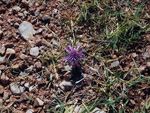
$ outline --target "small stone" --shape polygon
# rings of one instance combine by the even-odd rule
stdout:
[[[20,86],[16,83],[11,83],[10,86],[10,88],[13,94],[22,94],[20,93],[24,92],[25,88],[21,86]]]
[[[29,92],[32,92],[33,93],[37,91],[37,90],[36,86],[30,86],[29,88]]]
[[[137,57],[137,54],[135,53],[131,53],[131,57],[133,58]]]
[[[9,98],[9,91],[4,90],[4,92],[3,96],[4,94],[3,99],[6,100]]]
[[[23,12],[24,16],[27,16],[28,12],[26,11]]]
[[[4,100],[0,99],[0,108],[3,108],[3,101]]]
[[[63,90],[67,91],[71,89],[73,85],[72,84],[70,81],[64,81],[66,80],[62,81],[59,85],[59,87]]]
[[[35,111],[32,109],[30,109],[25,112],[27,113],[33,113]]]
[[[114,68],[112,67],[117,67],[119,65],[119,61],[115,61],[111,63],[111,67]]]
[[[24,21],[20,24],[19,28],[19,32],[21,36],[22,36],[24,40],[28,41],[29,40],[33,40],[34,39],[33,34],[35,34],[35,30],[33,28],[32,24],[26,21]]]
[[[1,84],[0,86],[0,94],[3,94],[4,90],[4,88]]]
[[[0,36],[4,35],[3,34],[3,31],[1,29],[0,31]]]
[[[28,56],[24,54],[20,54],[20,58],[24,60],[28,58]]]
[[[148,45],[143,53],[143,59],[145,59],[150,58],[150,45]]]
[[[35,66],[32,65],[26,69],[25,70],[26,73],[30,73],[33,72],[33,67]]]
[[[150,67],[150,62],[147,62],[146,65],[148,67]]]
[[[34,56],[38,56],[39,54],[39,48],[38,47],[34,47],[30,49],[30,55]]]
[[[146,66],[145,65],[141,65],[139,68],[140,73],[141,72],[145,70]]]
[[[65,71],[71,71],[72,67],[71,69],[71,66],[67,65],[66,67],[65,65]]]
[[[57,41],[53,39],[52,40],[52,44],[58,46],[61,44]]]
[[[10,66],[13,68],[11,69],[18,70],[19,68],[19,64],[17,64]]]
[[[15,53],[16,53],[14,49],[8,48],[7,47],[6,54],[7,55],[15,55]]]
[[[30,84],[28,83],[26,83],[24,84],[25,88],[29,88]]]
[[[9,83],[9,78],[3,73],[0,78],[0,79],[3,85],[4,84],[5,85]]]
[[[17,12],[21,10],[22,9],[18,6],[14,6],[12,9]]]
[[[43,106],[44,104],[44,103],[41,99],[37,98],[36,99],[37,103],[38,101],[38,106]]]
[[[6,48],[4,47],[3,46],[0,50],[0,55],[4,55]]]
[[[48,21],[50,18],[50,16],[48,15],[44,15],[46,16],[43,16],[42,20],[44,21]]]
[[[25,93],[21,94],[21,99],[20,97],[21,101],[24,101],[29,100],[29,96]]]
[[[42,67],[42,63],[39,61],[37,61],[34,65],[34,67],[38,70],[40,70]]]
[[[4,62],[5,58],[6,57],[0,57],[0,64]]]

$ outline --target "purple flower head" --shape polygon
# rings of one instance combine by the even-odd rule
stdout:
[[[80,47],[79,44],[76,49],[73,49],[69,44],[68,48],[69,46],[69,50],[67,47],[66,50],[69,54],[69,56],[64,58],[63,61],[67,60],[70,66],[73,64],[74,64],[79,67],[80,65],[79,66],[79,61],[85,58],[83,55],[83,48],[79,53],[78,51]]]

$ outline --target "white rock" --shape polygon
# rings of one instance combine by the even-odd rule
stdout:
[[[25,83],[24,86],[27,88],[29,88],[30,84],[29,83]]]
[[[29,88],[29,92],[30,92],[34,89],[38,90],[37,89],[36,86],[30,86]]]
[[[4,62],[5,57],[0,57],[0,64]]]
[[[15,54],[15,50],[11,48],[7,48],[6,53],[6,55],[14,55]]]
[[[39,48],[38,47],[34,47],[30,49],[30,55],[34,56],[38,56],[39,54]]]
[[[43,106],[44,104],[44,102],[38,98],[36,98],[36,102],[37,101],[39,106]]]
[[[27,113],[33,113],[35,111],[32,109],[30,109],[25,112]]]
[[[119,65],[119,61],[115,61],[111,63],[111,67],[114,68],[112,67],[117,67]]]
[[[3,46],[0,50],[0,54],[3,55],[5,52],[6,48],[4,47]]]
[[[20,93],[24,92],[25,88],[21,86],[17,85],[17,83],[11,83],[10,86],[10,88],[13,94],[22,94]]]
[[[18,6],[14,6],[12,9],[18,12],[19,11],[22,9]]]
[[[19,28],[19,32],[24,39],[24,40],[29,41],[27,40],[32,40],[33,38],[33,34],[35,34],[35,30],[33,28],[32,24],[26,21],[24,21],[20,24]]]

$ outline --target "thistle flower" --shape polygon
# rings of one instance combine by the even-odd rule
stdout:
[[[73,49],[69,44],[68,48],[69,46],[69,50],[67,47],[66,50],[69,54],[69,56],[64,58],[63,61],[66,61],[67,60],[70,66],[73,64],[74,64],[79,67],[80,65],[79,66],[79,61],[85,58],[83,55],[83,48],[80,52],[78,51],[80,47],[79,44],[76,49]]]

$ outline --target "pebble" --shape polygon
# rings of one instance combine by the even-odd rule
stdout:
[[[5,57],[0,57],[0,64],[4,62]]]
[[[34,92],[34,89],[36,91],[37,90],[36,86],[33,85],[29,87],[29,92]]]
[[[119,61],[115,61],[111,63],[111,67],[114,68],[112,67],[117,67],[119,65]]]
[[[27,16],[28,12],[26,11],[23,12],[24,16]]]
[[[29,88],[30,84],[28,83],[26,83],[24,84],[25,88]]]
[[[39,54],[39,48],[38,47],[34,47],[30,49],[30,55],[34,56],[38,56]]]
[[[4,47],[3,46],[0,50],[0,54],[3,55],[4,55],[6,48]]]
[[[148,45],[143,53],[143,59],[145,59],[150,58],[150,45]]]
[[[7,48],[6,53],[6,55],[15,55],[15,53],[16,53],[14,49],[10,48]]]
[[[50,16],[48,15],[44,15],[46,16],[43,16],[42,20],[45,21],[49,20],[50,18]]]
[[[0,70],[5,70],[7,67],[4,65],[0,65]]]
[[[67,91],[71,89],[73,85],[72,84],[70,81],[64,81],[66,80],[62,81],[59,85],[59,87],[63,90]]]
[[[32,65],[26,69],[25,70],[26,73],[30,73],[33,72],[33,67],[35,66]]]
[[[3,96],[4,94],[3,99],[6,100],[9,98],[9,91],[4,90],[4,92]]]
[[[37,103],[38,101],[38,106],[43,106],[44,104],[44,103],[41,99],[37,98],[36,99]]]
[[[150,62],[147,62],[146,65],[148,67],[150,67]]]
[[[34,33],[35,35],[35,30],[33,28],[32,24],[26,21],[23,21],[20,25],[18,30],[19,30],[20,35],[22,36],[24,40],[29,41],[27,40],[32,40],[34,38],[33,35]]]
[[[38,70],[40,70],[42,67],[42,63],[39,61],[37,61],[34,65],[34,67]]]
[[[14,6],[12,9],[17,12],[18,12],[22,9],[18,6]]]
[[[23,59],[23,60],[28,58],[28,56],[22,53],[21,55],[20,53],[20,58]]]
[[[0,108],[4,107],[3,106],[3,101],[4,100],[0,99]]]
[[[33,109],[29,109],[25,112],[28,113],[33,113],[35,111]]]
[[[11,83],[10,86],[10,88],[13,94],[22,94],[20,93],[24,92],[25,88],[22,86],[20,86],[16,83]]]

